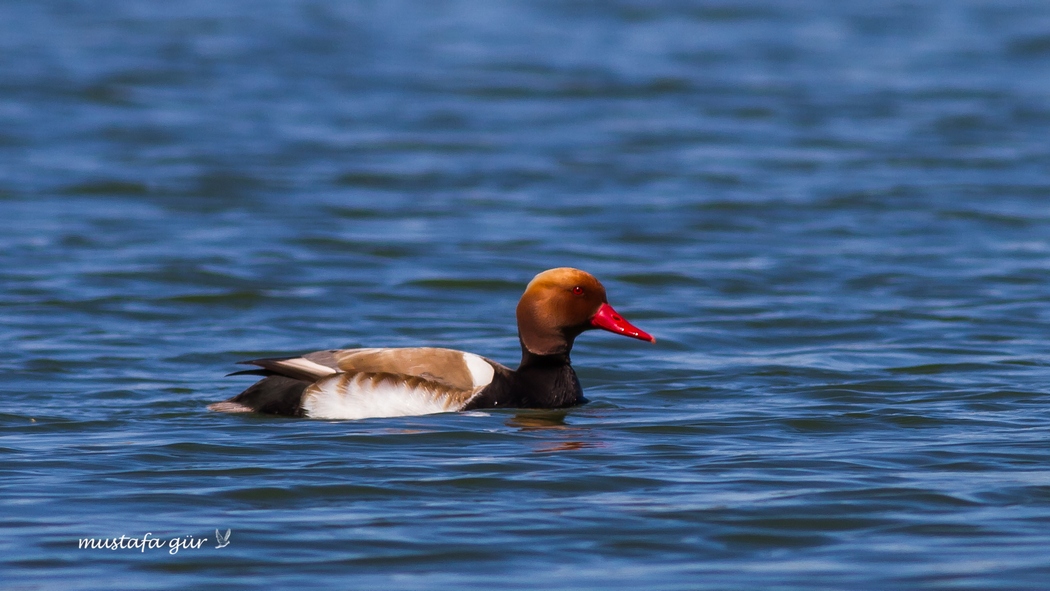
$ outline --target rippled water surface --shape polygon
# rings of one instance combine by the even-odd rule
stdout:
[[[3,2],[0,6],[0,385],[0,565],[5,587],[24,589],[356,588],[383,589],[768,589],[1047,588],[1050,563],[1050,5],[1043,2],[340,2]],[[450,345],[514,364],[519,356],[512,311],[525,283],[538,271],[563,264],[585,268],[602,279],[617,310],[660,339],[656,346],[591,332],[580,339],[572,357],[591,404],[564,412],[510,411],[335,422],[214,414],[205,405],[240,392],[251,380],[225,376],[239,359],[351,346]],[[196,549],[79,549],[80,538],[143,537],[210,539]],[[216,548],[216,529],[232,531],[229,546]]]

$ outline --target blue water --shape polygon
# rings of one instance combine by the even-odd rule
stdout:
[[[0,2],[0,457],[0,580],[11,589],[359,588],[364,589],[1046,589],[1050,568],[1050,4],[1038,1],[800,2],[249,2]],[[572,359],[591,404],[564,412],[510,411],[335,422],[208,413],[205,405],[235,395],[252,380],[225,376],[242,359],[352,346],[449,346],[514,364],[519,355],[512,310],[526,282],[545,267],[583,267],[604,281],[616,309],[660,340],[654,345],[590,332],[579,339]],[[209,537],[196,549],[79,549],[80,539]],[[216,549],[214,529],[231,530],[230,545]]]

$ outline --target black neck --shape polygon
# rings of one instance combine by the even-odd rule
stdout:
[[[522,343],[522,357],[517,371],[520,371],[535,368],[545,368],[571,366],[569,351],[545,355],[536,354],[530,351]]]
[[[503,407],[532,408],[562,408],[572,406],[586,402],[577,378],[570,364],[569,352],[541,355],[530,352],[523,344],[521,365],[515,370],[498,374],[491,385],[485,389],[483,393],[471,401],[464,409]]]

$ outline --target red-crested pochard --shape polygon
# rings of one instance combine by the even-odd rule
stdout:
[[[234,398],[208,406],[210,410],[226,412],[251,412],[325,419],[354,419],[416,415],[490,408],[563,408],[586,402],[569,357],[575,338],[584,331],[596,328],[654,343],[656,338],[630,324],[608,304],[604,286],[590,274],[574,268],[555,268],[538,274],[528,285],[517,306],[516,312],[522,359],[516,370],[475,354],[440,348],[371,348],[318,351],[298,357],[259,359],[241,363],[261,367],[230,375],[249,374],[266,376]]]

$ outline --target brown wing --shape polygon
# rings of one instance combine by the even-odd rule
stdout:
[[[339,373],[391,374],[416,377],[443,385],[456,390],[472,391],[491,382],[495,368],[505,368],[500,364],[473,354],[444,348],[363,348],[320,351],[293,358],[258,359],[242,363],[258,366],[269,372],[311,382]]]

